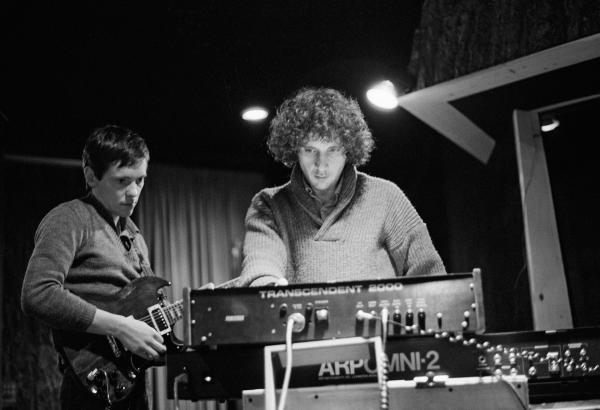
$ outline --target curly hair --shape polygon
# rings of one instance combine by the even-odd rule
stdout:
[[[298,160],[297,154],[299,148],[315,137],[325,141],[339,141],[346,153],[347,162],[357,166],[366,164],[374,147],[374,140],[358,104],[354,99],[346,97],[337,90],[326,88],[302,88],[295,95],[282,103],[270,125],[270,133],[267,144],[270,151],[274,158],[288,167],[292,167]]]

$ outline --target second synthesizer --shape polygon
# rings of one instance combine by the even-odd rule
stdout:
[[[419,277],[405,277],[381,280],[325,283],[302,284],[279,287],[234,288],[226,289],[184,289],[184,323],[185,341],[188,346],[212,346],[242,344],[273,344],[285,342],[286,328],[289,316],[293,315],[302,322],[302,328],[293,334],[294,342],[359,336],[368,337],[381,335],[381,313],[384,308],[389,312],[387,331],[389,336],[408,335],[420,335],[449,331],[481,333],[485,330],[485,320],[480,270],[476,268],[473,272]]]

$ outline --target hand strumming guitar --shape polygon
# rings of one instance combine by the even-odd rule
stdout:
[[[86,332],[112,336],[118,338],[127,350],[147,360],[158,360],[160,355],[166,353],[166,347],[162,336],[154,329],[145,323],[132,317],[127,317],[111,313],[101,309],[97,309],[93,320]]]

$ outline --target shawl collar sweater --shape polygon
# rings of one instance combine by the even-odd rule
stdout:
[[[348,164],[343,171],[339,199],[333,210],[325,219],[321,219],[317,203],[307,192],[300,167],[295,165],[289,182],[279,187],[262,189],[253,199],[246,217],[246,234],[244,242],[244,256],[240,280],[242,285],[259,286],[269,284],[282,277],[286,278],[290,283],[305,283],[392,278],[396,276],[438,274],[445,273],[445,268],[431,241],[427,228],[406,196],[394,183],[356,171],[355,167]]]

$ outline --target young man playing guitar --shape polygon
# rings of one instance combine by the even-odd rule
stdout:
[[[62,357],[63,379],[61,390],[62,409],[148,409],[143,367],[139,366],[123,375],[118,373],[118,369],[105,370],[90,356],[69,362],[68,353],[90,346],[89,341],[73,342],[75,347],[63,348],[63,343],[69,344],[68,335],[88,334],[108,342],[102,347],[91,347],[90,351],[99,352],[98,357],[113,354],[120,359],[128,353],[132,358],[156,361],[167,350],[161,332],[151,325],[154,319],[145,321],[136,319],[125,309],[109,311],[101,303],[89,302],[107,300],[118,293],[136,294],[130,290],[132,282],[148,276],[154,276],[150,268],[147,247],[138,229],[130,218],[142,191],[149,161],[149,151],[142,137],[133,131],[117,126],[109,125],[94,130],[88,138],[83,153],[83,171],[89,191],[85,197],[60,204],[44,217],[35,233],[35,245],[24,279],[21,299],[23,311],[38,318],[56,330],[55,343]],[[90,370],[78,375],[76,368],[89,365]],[[154,277],[154,282],[163,280]]]

